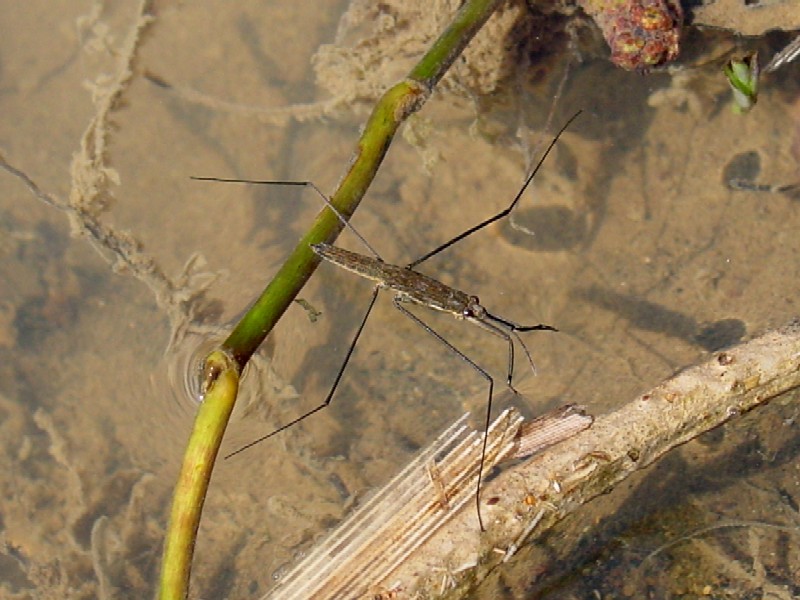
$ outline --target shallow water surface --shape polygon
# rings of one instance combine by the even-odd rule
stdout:
[[[66,211],[34,199],[18,179],[0,171],[0,465],[0,580],[4,598],[148,597],[155,588],[169,499],[195,406],[181,393],[184,367],[204,340],[220,338],[273,274],[321,206],[310,191],[194,182],[190,175],[310,180],[331,191],[347,164],[365,113],[340,107],[321,118],[284,118],[270,109],[322,102],[310,59],[320,44],[334,40],[343,3],[238,2],[156,3],[153,21],[137,32],[135,4],[42,2],[5,6],[6,30],[0,48],[0,153],[60,202],[78,201]],[[566,57],[548,58],[541,79],[520,86],[516,104],[499,94],[478,103],[483,113],[476,126],[472,102],[443,93],[424,108],[405,137],[399,136],[354,222],[386,260],[403,265],[507,205],[554,130],[579,108],[585,111],[563,137],[510,221],[499,223],[425,263],[422,271],[474,295],[495,313],[521,323],[551,323],[561,331],[524,334],[536,360],[536,378],[518,364],[521,409],[533,414],[566,402],[580,403],[597,415],[613,409],[709,352],[785,322],[797,314],[800,205],[790,194],[733,190],[731,176],[771,185],[798,180],[797,84],[767,80],[758,105],[747,117],[731,113],[725,82],[714,65],[674,75],[617,72],[601,58],[572,63],[547,132],[539,134],[568,61]],[[797,409],[783,401],[684,447],[611,496],[591,504],[486,588],[486,597],[695,597],[746,597],[757,590],[783,598],[797,593]],[[381,298],[330,410],[216,467],[201,524],[193,575],[194,597],[260,597],[285,568],[374,487],[383,483],[466,408],[483,414],[485,381]],[[369,298],[369,283],[324,264],[301,295],[320,317],[294,304],[249,368],[223,450],[230,451],[287,421],[324,398]],[[507,359],[503,342],[464,322],[418,312],[502,383]],[[80,213],[127,241],[124,265],[107,248],[71,234]],[[359,251],[358,241],[345,232],[340,244]],[[123,87],[119,99],[106,91],[116,80]],[[128,84],[126,52],[136,46]]]

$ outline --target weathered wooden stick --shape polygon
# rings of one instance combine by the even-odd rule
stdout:
[[[586,502],[610,490],[634,472],[647,466],[675,447],[800,385],[800,320],[795,321],[738,346],[713,354],[708,361],[679,373],[614,412],[597,418],[591,427],[505,471],[486,487],[482,495],[486,534],[480,532],[475,511],[465,507],[452,516],[428,538],[418,544],[397,567],[377,580],[362,582],[370,598],[466,597],[489,573],[511,559],[520,547],[537,537]],[[349,572],[359,572],[358,566],[349,564]]]

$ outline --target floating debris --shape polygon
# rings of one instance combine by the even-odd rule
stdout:
[[[776,53],[764,69],[764,73],[769,73],[774,71],[789,63],[793,62],[800,54],[800,35],[798,35],[780,51]]]
[[[340,598],[389,598],[393,595],[392,584],[380,583],[390,581],[392,572],[409,557],[424,550],[422,546],[450,519],[466,510],[472,515],[470,535],[480,536],[480,529],[474,507],[465,505],[473,497],[482,455],[482,435],[467,426],[466,413],[455,422],[401,472],[362,506],[288,574],[264,599],[314,598],[318,600]],[[523,458],[570,437],[589,427],[594,419],[574,406],[569,405],[526,423],[513,408],[505,411],[489,426],[485,467],[490,468],[504,460]]]
[[[579,0],[579,5],[593,18],[600,28],[606,41],[611,49],[611,61],[616,65],[627,70],[645,71],[675,60],[679,52],[679,44],[683,21],[683,10],[678,0]]]

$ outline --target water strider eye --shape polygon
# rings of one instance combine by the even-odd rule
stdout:
[[[470,296],[468,303],[464,307],[462,314],[463,317],[469,317],[479,319],[483,318],[485,315],[485,310],[477,296]]]

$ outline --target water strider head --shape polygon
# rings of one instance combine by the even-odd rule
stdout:
[[[462,312],[462,317],[466,319],[483,320],[486,316],[486,310],[480,303],[479,296],[470,295],[467,303]]]

